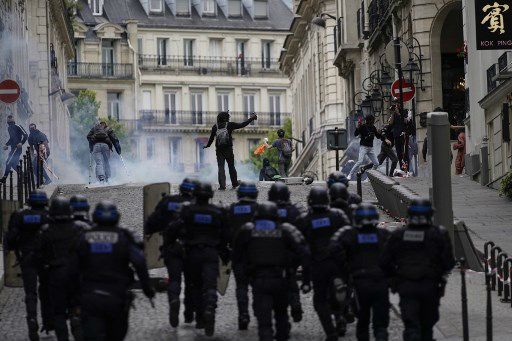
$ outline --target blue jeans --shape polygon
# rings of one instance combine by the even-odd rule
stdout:
[[[16,146],[12,147],[9,153],[7,158],[6,165],[4,173],[4,177],[7,177],[11,169],[16,170],[17,170],[17,165],[19,164],[19,160],[22,153],[22,147],[18,148]]]
[[[375,169],[378,167],[379,163],[375,153],[373,149],[373,147],[361,146],[360,145],[359,151],[358,160],[350,172],[348,176],[349,179],[351,179],[354,173],[359,170],[359,167],[363,165],[364,160],[365,156],[368,156],[370,160],[373,164],[373,169]]]
[[[111,175],[110,167],[109,162],[110,154],[110,150],[109,146],[105,143],[96,143],[93,148],[93,153],[92,151],[93,156],[96,166],[95,170],[96,172],[96,176],[99,181],[104,181],[109,179]]]

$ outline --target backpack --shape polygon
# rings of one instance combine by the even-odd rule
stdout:
[[[217,123],[216,142],[216,146],[229,146],[230,144],[229,133],[227,128],[227,124],[222,128],[221,129]]]
[[[109,139],[108,133],[107,129],[104,129],[100,127],[97,127],[97,129],[95,129],[95,131],[93,135],[93,138],[95,142],[107,142]]]
[[[293,149],[291,141],[288,139],[285,139],[281,140],[282,153],[284,157],[289,158],[291,158],[293,153]]]

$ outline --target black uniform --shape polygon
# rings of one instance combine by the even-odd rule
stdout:
[[[37,291],[38,277],[40,283],[39,290],[44,329],[52,329],[53,321],[51,321],[51,308],[49,309],[47,282],[47,277],[42,270],[37,254],[40,244],[40,227],[48,222],[48,213],[45,207],[40,207],[36,208],[28,208],[20,210],[12,214],[10,219],[7,233],[5,239],[5,250],[14,250],[20,264],[25,295],[25,301],[29,334],[31,340],[38,340],[37,305],[38,294]]]
[[[403,335],[404,340],[432,340],[433,333],[432,328],[439,319],[439,309],[440,299],[444,293],[444,276],[453,268],[455,263],[450,238],[448,232],[444,227],[431,225],[419,226],[410,224],[405,228],[399,229],[393,232],[386,246],[381,259],[381,267],[388,276],[393,278],[396,285],[393,289],[399,293],[401,313],[405,328]]]
[[[387,329],[389,322],[389,296],[387,280],[379,265],[379,261],[383,251],[384,245],[390,235],[386,229],[379,229],[375,226],[366,226],[358,228],[347,226],[337,232],[333,237],[331,243],[333,255],[338,262],[346,283],[350,281],[356,291],[359,305],[357,329],[357,340],[370,340],[368,328],[371,314],[375,339],[379,341],[387,340]]]
[[[350,223],[343,211],[326,207],[322,208],[314,208],[309,213],[305,213],[301,215],[298,221],[298,226],[310,247],[312,256],[312,277],[314,292],[313,303],[323,328],[329,340],[337,340],[338,335],[332,321],[333,315],[339,316],[339,312],[333,311],[330,296],[333,285],[333,280],[340,276],[336,262],[332,257],[329,252],[328,246],[331,238],[338,229]]]
[[[304,269],[304,282],[309,283],[309,251],[300,232],[292,225],[286,223],[280,224],[277,219],[261,219],[257,217],[254,223],[248,223],[243,226],[234,243],[233,259],[243,264],[251,283],[253,295],[253,305],[254,313],[258,321],[258,329],[259,339],[263,341],[274,340],[274,335],[272,328],[272,311],[274,315],[276,329],[275,340],[284,340],[288,340],[290,327],[287,310],[288,302],[287,294],[289,286],[289,280],[287,276],[287,269],[294,264],[293,258],[301,258]]]
[[[23,144],[27,141],[28,135],[25,130],[21,126],[16,124],[13,120],[12,122],[8,122],[8,131],[9,139],[4,146],[11,147],[10,151],[8,155],[4,173],[2,180],[4,183],[11,169],[15,170],[17,165],[19,164],[19,160],[22,153],[22,147],[16,146],[19,144]]]
[[[134,240],[130,232],[116,226],[104,226],[98,225],[83,234],[80,240],[78,250],[78,261],[81,277],[81,294],[82,322],[85,340],[98,341],[123,340],[128,330],[128,319],[132,296],[129,289],[134,280],[133,271],[130,265],[135,269],[145,295],[152,298],[154,293],[150,286],[147,268],[143,252]]]
[[[389,125],[385,125],[381,131],[381,138],[382,142],[380,154],[378,156],[379,165],[382,165],[386,158],[388,158],[392,161],[389,171],[388,176],[393,176],[396,167],[398,163],[398,158],[393,148],[394,144],[393,127]],[[388,140],[391,144],[389,145],[384,141]]]

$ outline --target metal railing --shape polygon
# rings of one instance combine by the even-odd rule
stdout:
[[[282,74],[279,68],[279,63],[277,59],[236,58],[222,57],[201,57],[193,56],[189,57],[177,56],[155,55],[139,54],[138,59],[139,69],[155,69],[179,72],[188,72],[200,75],[216,75],[239,76],[249,76],[256,77],[261,76],[276,75],[281,76]]]
[[[125,79],[129,79],[133,78],[133,64],[107,63],[93,63],[73,62],[69,62],[67,68],[67,74],[69,77],[92,78],[106,78]]]
[[[387,19],[386,13],[387,13],[389,7],[393,0],[372,0],[368,6],[369,22],[369,31],[373,33],[382,21]]]

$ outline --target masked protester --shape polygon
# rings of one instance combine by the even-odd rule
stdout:
[[[29,130],[28,143],[32,150],[32,164],[34,168],[34,175],[37,177],[39,173],[39,166],[38,157],[45,161],[47,160],[50,155],[50,151],[49,142],[47,137],[44,133],[37,129],[36,124],[32,123],[29,126]],[[47,173],[46,169],[43,167],[42,171],[43,175],[44,183],[47,184],[51,183],[51,180]]]
[[[336,261],[329,252],[328,246],[331,238],[338,229],[342,227],[351,224],[343,211],[337,209],[329,208],[329,197],[326,189],[319,187],[313,187],[310,192],[308,198],[308,205],[310,209],[309,213],[303,213],[298,220],[297,225],[304,236],[311,250],[312,258],[312,278],[314,291],[313,300],[313,304],[328,340],[329,341],[338,339],[338,335],[344,335],[346,331],[346,322],[342,316],[340,311],[334,305],[331,299],[335,279],[340,277]],[[333,318],[336,318],[336,328],[333,323]]]
[[[445,276],[452,270],[455,264],[450,237],[447,230],[442,226],[437,226],[432,224],[433,209],[430,200],[419,198],[413,200],[408,209],[408,222],[407,227],[393,231],[387,243],[380,261],[380,266],[388,277],[392,278],[392,292],[398,292],[400,299],[400,309],[405,328],[403,334],[404,340],[433,340],[433,328],[439,319],[439,306],[446,282]]]
[[[10,147],[11,148],[7,158],[4,174],[2,178],[0,179],[0,183],[5,183],[8,175],[11,170],[16,170],[22,151],[23,144],[27,141],[28,136],[25,130],[21,126],[16,124],[13,115],[8,115],[7,118],[8,131],[9,139],[4,146],[3,149],[6,150]]]
[[[252,221],[257,208],[256,200],[258,195],[258,189],[254,183],[246,182],[242,182],[237,189],[237,195],[238,201],[234,203],[229,207],[228,216],[228,220],[233,242],[236,237],[241,227],[245,224]],[[239,330],[247,330],[250,320],[248,307],[249,307],[248,291],[249,281],[243,268],[243,264],[237,262],[233,260],[233,267],[236,283],[236,294],[238,309],[238,320]]]
[[[254,112],[249,119],[241,123],[229,122],[230,116],[228,112],[220,112],[217,117],[217,123],[212,128],[210,137],[208,143],[204,148],[209,148],[215,139],[217,163],[218,163],[218,178],[220,190],[226,190],[225,164],[227,161],[231,182],[234,189],[238,186],[238,178],[234,162],[234,158],[232,134],[234,130],[244,128],[252,122],[258,119]]]
[[[165,237],[161,251],[161,256],[166,266],[169,277],[169,281],[167,290],[169,303],[169,322],[175,329],[179,324],[180,299],[182,272],[185,280],[184,317],[185,324],[194,322],[194,309],[191,297],[191,287],[188,272],[184,271],[184,262],[185,252],[183,242],[181,239],[172,240]],[[156,207],[154,212],[148,217],[144,227],[146,236],[163,231],[166,229],[169,224],[178,220],[180,211],[184,204],[194,202],[193,193],[197,183],[186,177],[179,186],[179,194],[173,195],[164,195]]]
[[[309,250],[300,232],[292,225],[280,222],[276,204],[269,202],[259,204],[255,215],[254,222],[245,224],[235,238],[233,256],[235,262],[244,264],[243,268],[250,279],[253,296],[253,305],[254,313],[258,321],[258,330],[259,340],[264,341],[280,340],[289,340],[290,325],[288,319],[287,307],[288,303],[287,293],[289,285],[286,270],[293,265],[290,260],[294,258],[300,258],[304,270],[303,287],[308,290],[310,286],[309,270],[310,255]],[[275,335],[272,328],[272,315],[274,316],[276,329]]]
[[[372,325],[376,341],[388,341],[387,328],[389,324],[389,296],[387,279],[379,266],[379,261],[389,234],[388,230],[376,228],[380,218],[375,205],[363,203],[358,206],[354,213],[354,227],[347,226],[337,232],[331,240],[331,248],[333,256],[338,262],[345,283],[351,283],[355,288],[359,304],[357,328],[357,340],[370,341],[369,331],[370,317],[373,316]]]
[[[294,151],[293,144],[291,139],[285,138],[285,132],[283,129],[279,129],[277,132],[279,139],[275,141],[267,147],[268,149],[275,148],[278,150],[278,155],[279,175],[282,177],[287,177],[289,168],[291,164],[291,159]]]
[[[83,234],[78,244],[78,264],[81,276],[81,291],[82,323],[85,340],[123,340],[128,330],[129,312],[133,297],[129,290],[134,281],[132,266],[141,284],[144,295],[151,299],[156,295],[150,285],[148,271],[142,249],[129,231],[118,226],[120,215],[115,205],[108,201],[103,201],[96,205],[92,215],[95,226]]]
[[[349,204],[349,198],[350,196],[347,187],[342,183],[333,183],[329,188],[330,207],[334,208],[339,209],[343,211],[352,222],[352,210]]]
[[[296,221],[302,212],[297,206],[290,202],[290,192],[288,186],[281,182],[276,182],[271,187],[268,193],[268,200],[277,204],[278,211],[278,215],[281,223],[288,223],[295,226],[296,225]],[[300,291],[297,282],[297,269],[301,259],[297,259],[295,263],[288,269],[288,275],[290,288],[289,289],[289,301],[291,313],[294,322],[301,322],[303,313],[300,297]]]
[[[70,198],[70,204],[73,210],[73,217],[75,221],[79,221],[87,224],[88,225],[92,224],[89,217],[90,206],[87,198],[83,195],[75,195]]]
[[[332,184],[336,183],[340,183],[344,184],[347,188],[348,190],[349,184],[349,180],[346,175],[339,171],[334,171],[336,172],[333,172],[328,176],[327,183],[328,188],[330,188]],[[362,202],[361,198],[358,194],[349,192],[348,204],[351,205],[357,205],[361,203]]]
[[[270,160],[264,157],[263,162],[263,166],[261,170],[260,169],[259,181],[274,181],[276,175],[279,175],[279,173],[275,168],[270,165]]]
[[[376,128],[374,124],[374,120],[375,120],[373,115],[368,115],[365,119],[365,123],[362,125],[361,121],[355,131],[355,136],[361,136],[360,142],[359,153],[357,161],[348,175],[348,179],[352,179],[355,172],[359,170],[359,168],[363,163],[366,155],[368,157],[373,165],[373,168],[376,169],[379,163],[377,158],[373,149],[373,142],[375,137],[381,139],[382,137],[380,133]]]
[[[21,268],[22,277],[25,296],[26,315],[29,337],[30,341],[39,340],[38,331],[37,306],[38,292],[37,284],[39,277],[40,285],[40,297],[44,328],[48,330],[53,329],[53,321],[48,320],[49,317],[46,276],[42,273],[37,254],[40,238],[40,227],[48,222],[48,213],[47,209],[48,201],[45,191],[37,190],[30,193],[28,199],[28,207],[15,212],[11,216],[7,233],[5,237],[5,249],[9,251],[14,251]]]
[[[398,158],[394,150],[393,151],[394,141],[393,128],[390,124],[392,117],[389,118],[388,124],[384,126],[381,130],[381,139],[382,141],[380,154],[378,156],[379,165],[382,165],[384,161],[388,158],[391,160],[391,166],[389,170],[388,176],[393,177],[395,169],[398,163]]]
[[[117,153],[121,156],[121,147],[119,141],[112,128],[108,127],[106,121],[102,120],[99,124],[95,125],[90,131],[87,136],[89,143],[89,148],[95,162],[96,166],[95,170],[97,179],[101,183],[106,183],[111,176],[111,172],[109,160],[112,149],[114,147]]]

